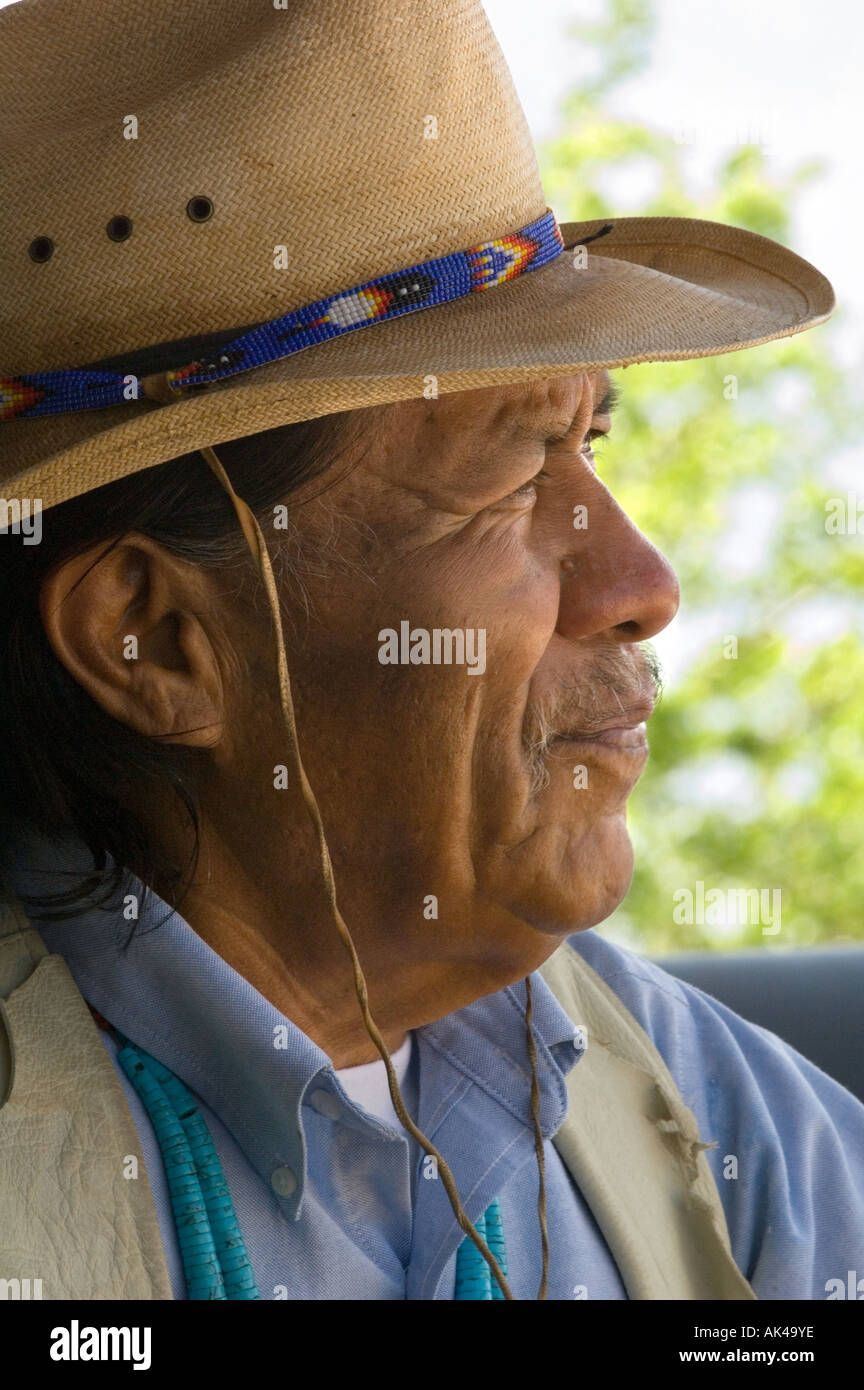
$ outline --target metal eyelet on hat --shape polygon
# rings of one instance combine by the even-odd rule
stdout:
[[[131,236],[133,224],[130,218],[124,215],[118,215],[111,218],[106,227],[107,236],[113,241],[118,242],[124,241]]]
[[[52,256],[55,249],[55,245],[52,239],[46,236],[40,236],[33,239],[28,249],[30,257],[34,262],[41,263],[47,262]]]
[[[208,196],[196,195],[189,200],[186,207],[188,217],[195,222],[204,222],[210,219],[214,212],[214,206],[212,201]]]

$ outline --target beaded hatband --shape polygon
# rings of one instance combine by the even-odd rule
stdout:
[[[145,397],[165,401],[232,375],[282,359],[304,349],[362,327],[489,289],[554,260],[566,248],[554,214],[550,209],[541,218],[518,231],[492,239],[481,244],[386,275],[305,306],[242,333],[211,356],[157,375],[155,388],[132,373],[80,368],[0,378],[0,420],[35,417],[113,406]]]

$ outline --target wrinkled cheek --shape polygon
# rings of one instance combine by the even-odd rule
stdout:
[[[529,572],[517,586],[496,587],[494,574],[461,574],[459,587],[436,591],[427,575],[425,591],[394,586],[391,600],[385,584],[373,611],[325,624],[297,661],[303,677],[300,716],[312,784],[326,790],[330,826],[341,820],[345,841],[356,855],[365,842],[378,857],[402,856],[393,872],[428,875],[437,865],[458,876],[470,874],[474,850],[498,839],[510,842],[522,832],[530,775],[522,747],[522,728],[532,680],[556,626],[557,592],[548,578]],[[436,631],[461,634],[456,640],[435,637]]]
[[[559,607],[560,591],[557,583],[539,572],[527,578],[523,585],[509,592],[504,602],[499,594],[494,611],[487,612],[487,669],[491,683],[495,685],[497,697],[507,698],[509,693],[523,690],[523,704],[527,693],[524,688],[533,678],[555,633]]]
[[[500,708],[478,733],[475,745],[473,777],[474,812],[474,835],[477,854],[501,855],[517,845],[537,827],[539,811],[532,798],[533,768],[523,744],[524,696],[504,710]]]
[[[304,704],[317,731],[308,741],[311,780],[327,788],[328,823],[355,863],[374,864],[376,873],[387,875],[393,885],[439,884],[446,878],[452,893],[454,881],[470,878],[470,849],[474,808],[472,788],[477,729],[481,720],[484,686],[482,678],[469,675],[465,667],[407,664],[384,665],[356,684],[344,684],[336,699],[323,701],[315,711],[313,695]]]

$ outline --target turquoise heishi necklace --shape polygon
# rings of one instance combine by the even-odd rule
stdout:
[[[120,1063],[148,1113],[162,1154],[186,1283],[187,1297],[195,1301],[261,1299],[228,1186],[209,1131],[190,1090],[166,1067],[119,1032],[92,1009],[98,1023],[118,1041]],[[492,1301],[505,1299],[485,1260],[467,1236],[457,1250],[454,1301]],[[506,1279],[508,1270],[501,1214],[497,1197],[474,1226],[496,1259]]]
[[[189,1300],[258,1300],[260,1296],[223,1170],[206,1124],[191,1093],[178,1078],[154,1058],[118,1033],[119,1061],[145,1107],[153,1125],[164,1163]]]

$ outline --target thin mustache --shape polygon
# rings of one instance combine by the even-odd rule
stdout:
[[[526,711],[524,743],[535,772],[536,790],[541,790],[549,779],[544,759],[555,739],[563,735],[572,736],[577,733],[587,737],[613,726],[619,715],[623,724],[634,718],[639,722],[648,717],[661,697],[663,685],[660,662],[652,648],[641,646],[635,659],[626,656],[619,648],[608,654],[599,653],[591,668],[560,690],[553,699],[533,702]]]

